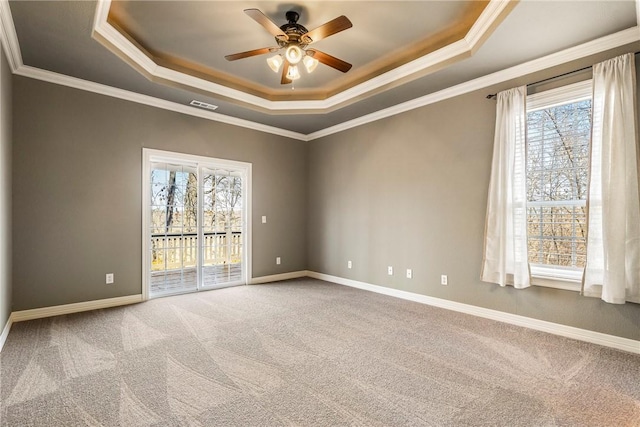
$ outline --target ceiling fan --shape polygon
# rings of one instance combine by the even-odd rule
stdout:
[[[283,64],[281,84],[288,84],[300,77],[298,65],[301,61],[309,73],[313,71],[319,62],[345,73],[351,69],[353,65],[314,48],[307,48],[311,44],[352,27],[351,21],[345,16],[338,17],[310,31],[298,23],[299,13],[294,11],[286,12],[287,23],[281,26],[277,25],[258,9],[247,9],[243,11],[275,37],[278,47],[267,47],[224,56],[229,61],[233,61],[254,56],[277,52],[284,48],[284,55],[278,54],[267,59],[267,63],[272,70],[277,73]]]

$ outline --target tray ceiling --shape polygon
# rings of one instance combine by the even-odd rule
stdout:
[[[322,40],[313,46],[353,64],[353,68],[345,74],[326,66],[320,66],[311,74],[305,74],[292,85],[280,85],[280,75],[272,72],[266,65],[267,55],[253,57],[234,62],[225,61],[224,55],[264,47],[277,47],[274,37],[243,13],[242,7],[250,7],[254,3],[228,2],[194,2],[185,7],[183,2],[151,1],[128,1],[110,2],[107,21],[98,25],[110,25],[130,41],[145,55],[158,65],[272,100],[296,100],[325,99],[450,44],[463,40],[487,6],[488,1],[390,2],[345,2],[331,15],[331,9],[319,2],[310,2],[300,6],[285,5],[275,2],[261,2],[256,4],[277,26],[286,23],[285,12],[290,9],[300,13],[299,23],[311,30],[336,17],[338,13],[349,17],[354,26],[349,30]],[[489,25],[497,25],[496,19],[507,14],[508,7],[504,13],[492,16]]]

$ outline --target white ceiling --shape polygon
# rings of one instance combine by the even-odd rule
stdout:
[[[86,1],[11,1],[6,9],[6,0],[0,0],[5,45],[15,47],[10,52],[16,73],[70,85],[126,98],[125,93],[138,94],[136,100],[206,117],[303,139],[322,134],[326,129],[371,120],[381,115],[380,110],[398,111],[420,105],[426,99],[436,99],[472,80],[477,88],[565,62],[624,45],[637,49],[640,32],[637,26],[636,2],[632,0],[614,1],[550,1],[524,0],[518,3],[471,57],[449,64],[443,69],[383,87],[383,91],[369,93],[341,108],[313,112],[293,111],[281,112],[260,110],[217,94],[186,87],[178,88],[152,81],[92,37],[98,3]],[[137,36],[174,55],[188,58],[224,72],[233,73],[246,80],[280,90],[279,78],[268,69],[263,56],[229,63],[222,59],[226,54],[272,45],[273,37],[241,11],[246,8],[258,7],[278,24],[284,22],[283,13],[290,8],[301,11],[300,23],[311,29],[342,14],[350,18],[355,27],[316,43],[319,49],[353,63],[354,69],[380,59],[408,41],[423,39],[461,10],[459,2],[416,1],[370,2],[357,1],[280,3],[275,2],[205,2],[167,1],[158,3],[142,2],[132,4],[132,13],[139,25]],[[328,67],[318,68],[318,74],[305,75],[296,83],[299,88],[327,85],[345,76]],[[214,114],[186,106],[193,98],[220,106]],[[510,68],[510,73],[495,74]]]

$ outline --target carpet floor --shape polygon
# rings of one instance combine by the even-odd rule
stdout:
[[[4,426],[396,426],[640,426],[640,356],[480,318],[311,279],[301,279],[273,284],[239,287],[152,300],[145,303],[14,324],[0,358],[0,424]]]

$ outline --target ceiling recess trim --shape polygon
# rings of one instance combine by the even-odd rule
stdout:
[[[515,6],[518,0],[491,0],[463,39],[453,43],[323,100],[273,101],[161,66],[157,64],[108,22],[111,0],[99,0],[94,18],[92,37],[104,44],[133,66],[151,78],[189,87],[196,90],[207,92],[265,112],[276,113],[294,112],[299,113],[323,113],[332,111],[357,101],[368,95],[378,93],[386,88],[437,70],[443,65],[472,55],[482,44],[501,21]]]
[[[6,51],[6,56],[10,67],[13,73],[23,64],[22,56],[9,5],[7,0],[0,0],[0,39]]]

